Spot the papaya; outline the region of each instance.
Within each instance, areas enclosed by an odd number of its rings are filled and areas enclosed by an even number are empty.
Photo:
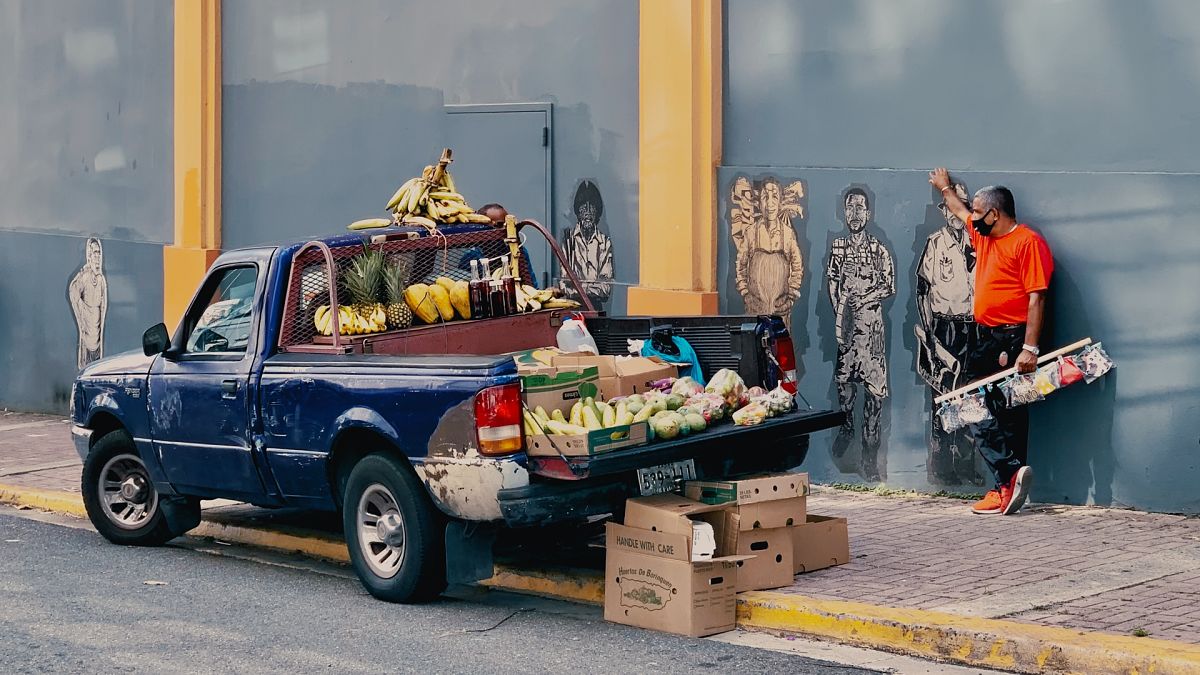
[[[471,310],[469,294],[469,287],[467,281],[459,281],[454,283],[453,287],[449,289],[450,300],[453,308],[462,319],[471,319]]]
[[[429,292],[435,305],[437,311],[443,321],[450,321],[454,319],[454,311],[449,294],[445,287],[439,284],[429,285]]]
[[[429,285],[419,283],[411,285],[404,290],[404,298],[406,303],[418,319],[427,324],[437,323],[441,317],[435,302]]]

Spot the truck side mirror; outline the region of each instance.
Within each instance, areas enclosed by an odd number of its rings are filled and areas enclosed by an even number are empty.
[[[170,338],[164,323],[158,323],[145,331],[142,338],[144,355],[151,356],[161,354],[165,352],[170,346]]]

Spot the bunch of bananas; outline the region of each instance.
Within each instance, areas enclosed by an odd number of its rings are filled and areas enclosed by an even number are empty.
[[[340,305],[338,314],[340,333],[344,335],[360,335],[380,332],[386,330],[386,311],[382,304],[368,305],[359,311],[345,305]],[[317,308],[314,318],[315,327],[321,335],[330,336],[333,332],[333,315],[328,305],[322,305]]]
[[[560,291],[556,288],[546,289],[537,289],[532,286],[524,284],[517,284],[515,289],[517,308],[519,312],[533,312],[543,309],[577,309],[582,306],[579,302],[559,296]]]
[[[476,213],[466,202],[464,197],[456,190],[453,178],[448,170],[443,168],[439,171],[432,165],[425,167],[421,176],[410,179],[401,186],[387,203],[386,209],[392,212],[397,222],[434,228],[439,223],[475,223],[486,224],[491,222],[487,216]]]

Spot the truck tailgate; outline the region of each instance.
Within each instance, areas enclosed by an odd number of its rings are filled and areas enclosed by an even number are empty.
[[[738,426],[728,423],[711,427],[704,432],[586,457],[529,457],[530,472],[549,478],[561,480],[580,480],[624,472],[691,458],[699,459],[712,455],[732,456],[743,453],[785,451],[787,442],[814,432],[835,427],[842,423],[845,415],[839,411],[798,411],[765,420],[756,426]]]

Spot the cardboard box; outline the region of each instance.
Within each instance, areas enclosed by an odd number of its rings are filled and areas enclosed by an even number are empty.
[[[527,437],[527,455],[553,457],[565,456],[570,457],[590,456],[623,448],[646,444],[649,439],[648,423],[638,422],[633,424],[613,427],[592,431],[585,435],[566,436],[562,435],[535,435]]]
[[[560,367],[596,367],[599,373],[599,387],[604,400],[636,393],[644,393],[650,389],[649,383],[664,378],[677,376],[678,368],[657,357],[625,357],[602,355],[562,353],[551,358],[553,365]]]
[[[726,512],[727,522],[724,533],[724,542],[717,548],[734,554],[754,557],[738,562],[737,592],[778,588],[791,585],[794,579],[794,557],[793,528],[786,527],[745,530],[738,525],[739,513]]]
[[[533,372],[553,366],[552,360],[556,356],[564,353],[556,347],[541,347],[513,353],[513,358],[519,373]]]
[[[850,558],[847,522],[845,518],[814,515],[808,515],[805,523],[791,528],[793,555],[793,569],[796,574],[813,571],[847,563]]]
[[[549,413],[556,409],[566,414],[577,400],[590,396],[596,396],[598,392],[598,371],[595,367],[574,369],[551,367],[542,367],[535,370],[532,369],[521,375],[522,383],[522,400],[531,411],[540,405]]]
[[[743,505],[775,500],[808,496],[810,489],[808,473],[795,473],[758,474],[736,479],[720,480],[700,480],[688,481],[685,485],[685,495],[694,500],[709,504],[720,504],[732,502]]]
[[[724,555],[721,547],[726,517],[721,506],[703,505],[670,493],[626,501],[626,524],[607,523],[606,536],[606,563],[604,617],[608,621],[695,637],[700,637],[732,630],[736,623],[736,593],[739,561],[749,559],[744,556]],[[717,556],[708,561],[692,562],[693,519],[712,524],[718,547]]]
[[[781,473],[758,475],[735,479],[718,481],[687,481],[684,486],[685,496],[705,503],[725,505],[730,512],[739,515],[739,530],[769,529],[786,527],[806,523],[806,496],[810,492],[808,473]]]

